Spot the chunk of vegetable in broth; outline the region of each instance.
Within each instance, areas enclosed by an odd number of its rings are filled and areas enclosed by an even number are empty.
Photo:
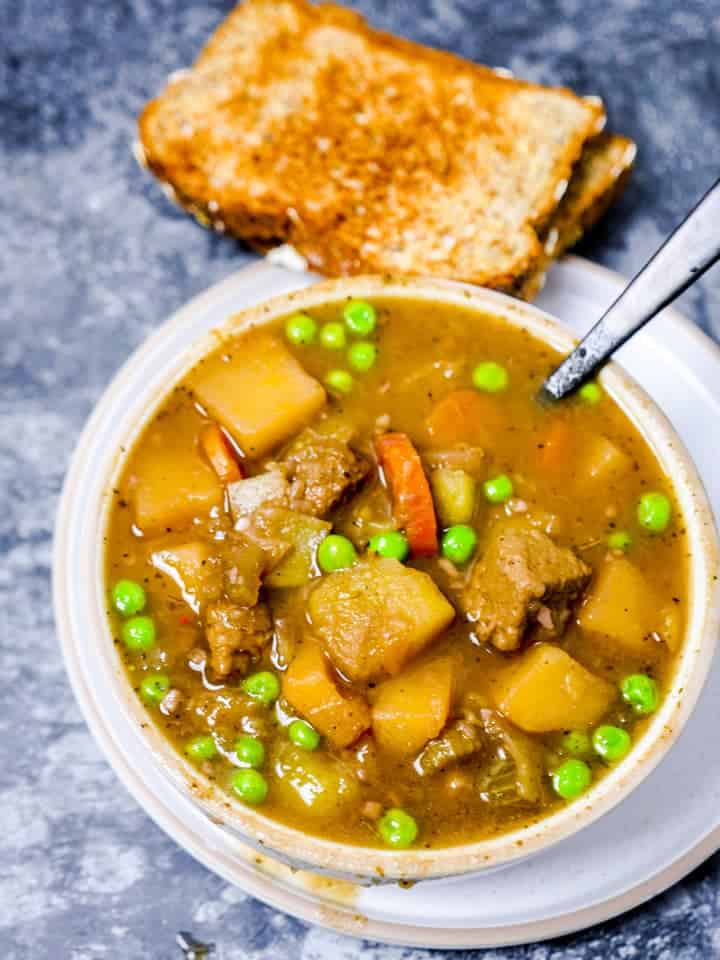
[[[223,587],[223,570],[221,562],[215,555],[212,543],[198,540],[155,551],[151,555],[150,560],[154,568],[164,574],[177,585],[185,602],[198,614],[203,605],[220,597]]]
[[[541,745],[530,736],[515,727],[495,710],[483,709],[480,715],[485,733],[494,743],[500,759],[505,761],[502,774],[507,778],[509,774],[512,782],[501,788],[507,793],[509,785],[517,798],[527,803],[537,804],[541,802],[544,794],[543,785],[543,751]],[[500,785],[489,776],[486,780],[486,789],[494,790]]]
[[[507,427],[507,418],[496,397],[469,389],[454,391],[438,402],[431,412],[426,422],[427,431],[433,443],[439,445],[450,445],[461,443],[484,446],[491,446]]]
[[[475,504],[475,481],[466,471],[457,469],[440,468],[432,471],[430,478],[431,487],[438,516],[442,527],[449,527],[460,524],[468,524],[472,520]]]
[[[196,516],[209,513],[212,508],[221,506],[223,499],[222,487],[214,471],[200,456],[196,450],[164,444],[160,449],[150,446],[140,452],[136,467],[137,480],[130,493],[136,524],[147,535],[163,533],[168,529],[178,530],[189,526]]]
[[[359,694],[341,690],[331,674],[329,665],[318,645],[308,638],[302,644],[283,677],[282,684],[283,694],[293,708],[309,721],[335,748],[343,748],[352,743],[370,727],[371,719],[369,707]]]
[[[586,729],[596,723],[606,712],[616,696],[615,687],[590,672],[559,647],[546,643],[540,643],[530,648],[519,656],[515,664],[506,668],[493,693],[500,710],[513,723],[530,734],[572,729]]]
[[[309,752],[288,743],[280,746],[276,752],[273,764],[275,779],[273,786],[273,795],[285,810],[304,813],[320,820],[337,818],[359,800],[359,787],[350,770],[341,762],[321,752]]]
[[[616,481],[632,470],[632,460],[618,445],[605,436],[597,434],[588,434],[583,437],[574,470],[575,481],[580,489],[591,487],[597,489]]]
[[[291,545],[290,551],[265,579],[265,585],[275,588],[284,588],[301,586],[315,575],[314,568],[316,553],[331,528],[331,524],[313,517],[282,508],[275,508],[268,513],[263,532]]]
[[[596,575],[579,613],[578,622],[582,629],[598,637],[597,642],[612,646],[616,645],[628,654],[641,658],[653,655],[653,647],[657,645],[649,636],[657,626],[658,602],[653,590],[639,569],[624,556],[607,560]]]
[[[251,459],[259,458],[290,437],[309,422],[325,403],[326,395],[321,385],[306,372],[278,338],[264,331],[255,331],[244,335],[241,347],[229,342],[226,350],[211,354],[192,371],[188,379],[192,389],[205,410],[225,427],[239,444],[244,454]]]
[[[435,639],[454,619],[455,611],[428,574],[406,566],[396,560],[367,555],[349,568],[332,573],[323,578],[308,599],[309,620],[314,634],[319,638],[327,655],[338,670],[351,681],[362,682],[395,673]]]
[[[257,511],[265,505],[286,506],[289,493],[289,485],[285,474],[280,468],[272,468],[255,476],[241,479],[227,486],[228,501],[236,529],[241,530],[247,529]]]
[[[237,481],[244,476],[243,470],[229,442],[218,425],[213,423],[203,428],[200,435],[200,445],[214,471],[221,483],[225,484]]]
[[[436,737],[447,721],[454,694],[458,664],[454,657],[442,657],[406,670],[400,675],[379,685],[376,691],[376,698],[372,708],[373,732],[378,743],[382,748],[398,756],[409,756],[419,752],[428,741]]]
[[[376,438],[376,451],[393,496],[394,513],[397,524],[405,530],[412,552],[418,556],[432,556],[438,552],[436,517],[431,492],[420,458],[411,441],[404,433],[388,433]]]

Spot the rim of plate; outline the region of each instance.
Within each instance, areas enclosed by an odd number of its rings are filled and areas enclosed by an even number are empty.
[[[710,662],[717,626],[716,592],[707,586],[718,563],[713,519],[697,474],[682,444],[658,408],[628,375],[612,364],[600,375],[605,387],[635,423],[641,421],[655,452],[670,475],[694,543],[702,548],[693,552],[690,629],[696,641],[685,645],[672,690],[628,762],[604,778],[582,804],[574,804],[528,828],[492,840],[434,851],[411,851],[401,854],[310,839],[253,811],[232,809],[232,828],[241,823],[243,841],[252,842],[245,830],[253,830],[255,841],[275,855],[311,869],[324,869],[353,877],[368,875],[367,860],[386,877],[420,878],[463,874],[529,855],[575,832],[614,806],[650,772],[679,733],[700,692]],[[141,722],[145,715],[134,696],[112,645],[105,615],[105,594],[102,582],[101,514],[106,519],[108,493],[122,457],[117,448],[130,446],[170,385],[206,351],[215,334],[173,347],[148,384],[138,385],[143,363],[156,359],[167,341],[181,336],[189,317],[218,297],[221,289],[232,282],[233,276],[188,303],[150,337],[121,370],[100,401],[83,432],[69,470],[58,516],[54,562],[56,615],[71,682],[90,725],[127,786],[111,731],[104,730],[97,690],[86,684],[87,661],[78,656],[79,621],[84,621],[84,636],[105,639],[100,651],[110,647],[117,664],[104,679],[114,696],[124,698],[128,717]],[[537,309],[490,291],[442,280],[355,278],[349,281],[327,281],[241,312],[244,322],[265,320],[297,308],[354,295],[406,296],[455,302],[505,316],[556,347],[568,349],[573,339],[551,318]],[[151,724],[141,739],[177,785],[187,790],[188,769]],[[227,802],[203,788],[195,798],[216,821],[228,820]],[[111,418],[130,390],[134,408],[117,422]],[[238,329],[236,319],[231,319],[220,329]],[[84,650],[92,658],[95,641]]]

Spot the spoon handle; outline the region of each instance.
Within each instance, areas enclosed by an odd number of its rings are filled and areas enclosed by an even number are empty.
[[[582,383],[605,360],[632,335],[688,287],[720,257],[720,180],[718,180],[613,303],[601,318],[544,384],[543,392],[555,400],[561,399]]]

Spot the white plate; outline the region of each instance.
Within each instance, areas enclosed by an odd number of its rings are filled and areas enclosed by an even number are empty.
[[[357,888],[288,869],[247,848],[223,828],[213,824],[156,769],[136,770],[131,763],[139,732],[129,728],[118,704],[94,696],[92,677],[69,645],[63,650],[71,680],[90,727],[121,779],[150,816],[176,841],[210,869],[260,899],[305,920],[375,940],[413,945],[451,948],[505,945],[537,940],[575,931],[630,909],[682,877],[720,845],[720,760],[712,736],[720,709],[720,666],[716,661],[698,705],[683,734],[666,759],[624,803],[579,834],[526,861],[489,874],[454,880],[426,882],[412,887]],[[669,310],[622,350],[621,361],[669,415],[698,466],[717,516],[720,511],[720,472],[715,470],[714,428],[720,421],[720,350],[680,314]],[[312,282],[312,278],[263,263],[242,270],[188,304],[172,321],[194,338],[245,306]],[[616,296],[623,282],[615,274],[572,257],[554,268],[537,304],[581,333]],[[61,510],[56,540],[57,560],[61,560],[67,548],[66,529]],[[61,635],[67,635],[67,625],[60,621]]]

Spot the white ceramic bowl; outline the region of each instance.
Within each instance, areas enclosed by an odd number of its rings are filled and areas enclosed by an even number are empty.
[[[714,521],[699,478],[676,432],[655,404],[616,364],[610,364],[600,376],[604,387],[646,437],[672,483],[687,526],[691,553],[687,636],[678,661],[673,685],[632,753],[578,801],[537,823],[490,840],[439,850],[388,851],[341,844],[306,835],[233,801],[175,752],[149,719],[131,688],[113,642],[106,614],[103,538],[111,504],[111,492],[125,455],[174,382],[217,342],[202,318],[208,307],[207,294],[186,306],[160,329],[131,357],[100,400],[80,439],[67,476],[58,515],[54,564],[55,609],[64,655],[75,693],[92,727],[97,725],[97,711],[112,700],[124,736],[102,742],[111,763],[120,768],[119,741],[133,744],[132,766],[141,770],[157,764],[179,791],[189,792],[213,823],[222,823],[248,843],[289,864],[361,883],[452,876],[498,867],[537,852],[583,828],[617,804],[649,774],[676,739],[696,703],[712,659],[718,627],[718,554]],[[360,277],[320,283],[274,299],[233,316],[230,302],[222,332],[235,332],[295,311],[350,297],[401,297],[456,304],[501,316],[565,353],[574,340],[555,320],[533,307],[492,291],[440,280]],[[214,295],[222,298],[222,284]]]

